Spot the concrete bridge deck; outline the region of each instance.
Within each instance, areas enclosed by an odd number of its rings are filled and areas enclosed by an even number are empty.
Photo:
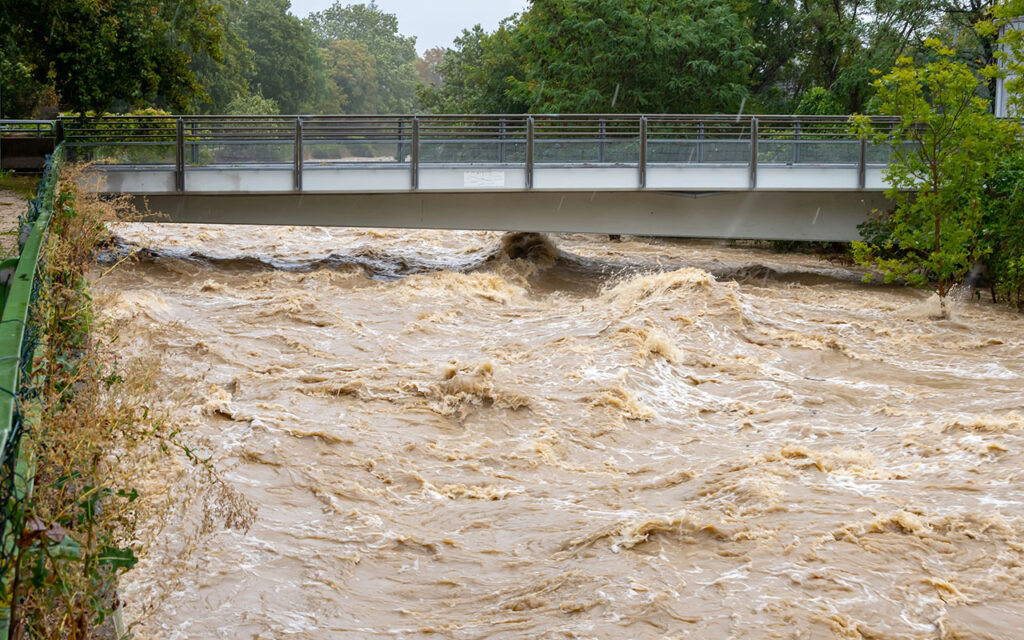
[[[869,211],[887,208],[883,171],[893,149],[853,137],[848,117],[655,115],[112,117],[82,122],[67,119],[59,123],[71,160],[91,161],[94,190],[135,195],[168,221],[183,222],[556,231],[737,238],[852,240]]]

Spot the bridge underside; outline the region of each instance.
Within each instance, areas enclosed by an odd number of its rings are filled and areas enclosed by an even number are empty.
[[[284,225],[596,233],[657,236],[739,239],[774,239],[820,241],[852,241],[859,238],[857,227],[872,210],[887,210],[891,205],[882,193],[867,191],[744,191],[699,193],[636,191],[532,191],[524,192],[433,192],[297,194],[165,194],[135,197],[141,209],[149,212],[148,220],[183,223]]]

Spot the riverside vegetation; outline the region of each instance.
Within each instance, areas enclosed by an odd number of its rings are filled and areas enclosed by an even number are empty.
[[[890,130],[876,132],[866,116],[853,117],[855,131],[877,143],[892,144],[895,153],[885,174],[891,185],[886,195],[895,203],[892,212],[878,212],[861,227],[863,241],[852,243],[853,260],[882,273],[886,283],[899,279],[917,287],[934,287],[943,299],[979,265],[987,266],[993,297],[1021,307],[1024,287],[1024,243],[1020,227],[1024,226],[1024,202],[1018,194],[1024,154],[1019,123],[997,120],[980,94],[990,79],[1004,73],[994,64],[976,71],[941,41],[933,37],[924,44],[930,54],[923,63],[901,56],[893,70],[875,81],[877,112],[900,117],[899,124]],[[991,33],[1007,20],[998,18],[981,29]],[[1014,48],[1015,35],[1002,41]]]
[[[93,312],[88,283],[95,253],[109,238],[106,222],[126,213],[122,205],[77,192],[74,170],[65,173],[56,192],[45,258],[41,262],[39,297],[33,312],[42,337],[29,372],[34,395],[21,411],[31,419],[21,447],[32,473],[27,500],[9,504],[9,519],[21,523],[16,566],[6,579],[12,638],[62,638],[85,640],[102,628],[107,638],[115,632],[108,617],[118,609],[117,579],[137,563],[136,553],[157,542],[162,526],[184,517],[195,517],[207,530],[218,525],[246,529],[254,518],[254,508],[222,481],[212,461],[193,448],[167,425],[155,382],[158,363],[142,356],[123,363],[113,359],[111,347],[117,336],[106,335]],[[165,495],[144,490],[145,479],[156,472],[175,475],[185,460],[202,469],[186,495]]]

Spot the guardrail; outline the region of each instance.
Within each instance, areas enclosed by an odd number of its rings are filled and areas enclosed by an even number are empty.
[[[186,191],[185,173],[206,168],[289,168],[294,174],[294,190],[302,192],[304,169],[355,165],[408,170],[410,189],[419,189],[421,169],[426,166],[465,165],[523,168],[527,190],[533,187],[536,166],[636,168],[639,188],[645,188],[650,166],[723,166],[748,168],[750,188],[757,188],[758,166],[837,166],[858,169],[860,188],[864,188],[867,167],[886,165],[892,149],[855,136],[848,116],[620,115],[516,115],[288,116],[111,116],[88,120],[60,119],[57,129],[62,129],[71,159],[106,165],[146,166],[174,170],[176,191]],[[874,118],[878,127],[895,124],[896,118]]]
[[[16,541],[24,522],[22,504],[31,482],[29,467],[20,456],[21,437],[27,426],[22,401],[31,396],[31,368],[40,330],[31,313],[39,288],[37,277],[42,257],[45,251],[50,220],[52,215],[59,167],[64,157],[64,149],[59,147],[47,160],[37,198],[29,203],[28,213],[23,220],[19,256],[0,261],[0,289],[2,301],[2,314],[0,318],[0,500],[2,507],[0,514],[0,583],[4,601],[0,609],[0,632],[6,634],[11,592],[10,576],[17,553]]]
[[[0,170],[32,171],[37,172],[43,170],[46,156],[52,153],[59,137],[61,125],[59,121],[31,120],[0,120]]]
[[[57,121],[39,120],[0,120],[0,137],[22,137],[45,138],[52,138],[56,137]]]

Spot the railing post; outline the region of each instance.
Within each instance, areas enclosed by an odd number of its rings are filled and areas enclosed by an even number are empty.
[[[400,116],[398,122],[397,138],[398,140],[395,161],[400,164],[404,162],[404,123]]]
[[[419,146],[420,135],[419,118],[415,116],[412,120],[412,130],[411,167],[411,188],[416,191],[419,187]]]
[[[758,149],[759,125],[757,117],[751,117],[751,153],[749,166],[750,172],[750,180],[749,178],[750,189],[757,189],[757,183]]]
[[[506,156],[505,140],[506,134],[506,119],[501,117],[499,125],[499,152],[498,156],[499,164],[504,164]]]
[[[703,142],[705,133],[704,128],[704,122],[700,121],[698,124],[697,153],[697,163],[700,164],[703,162]]]
[[[534,185],[534,157],[535,135],[535,121],[533,116],[528,116],[527,121],[526,158],[526,189],[532,189]]]
[[[191,143],[191,162],[193,166],[197,166],[199,164],[200,156],[199,147],[198,124],[194,119],[191,124],[191,135],[193,139]]]
[[[301,117],[297,115],[295,125],[294,160],[294,191],[303,191],[303,163],[304,159],[303,142],[303,126]]]
[[[175,176],[176,192],[182,192],[185,190],[185,173],[184,150],[184,124],[183,120],[180,116],[176,121],[176,163]]]
[[[800,164],[800,149],[801,129],[799,120],[796,120],[794,127],[795,131],[794,144],[794,151],[793,164],[796,165]]]
[[[64,125],[62,120],[58,117],[55,122],[54,125],[55,145],[60,145],[64,140],[65,135],[64,130]]]
[[[600,164],[606,162],[606,122],[603,118],[599,120],[599,156],[598,160]]]
[[[639,161],[639,181],[641,189],[645,189],[647,185],[647,157],[648,135],[648,120],[646,116],[641,116],[640,121],[640,138]]]
[[[863,191],[866,187],[867,143],[867,139],[861,136],[860,141],[859,155],[858,174],[858,188]]]

